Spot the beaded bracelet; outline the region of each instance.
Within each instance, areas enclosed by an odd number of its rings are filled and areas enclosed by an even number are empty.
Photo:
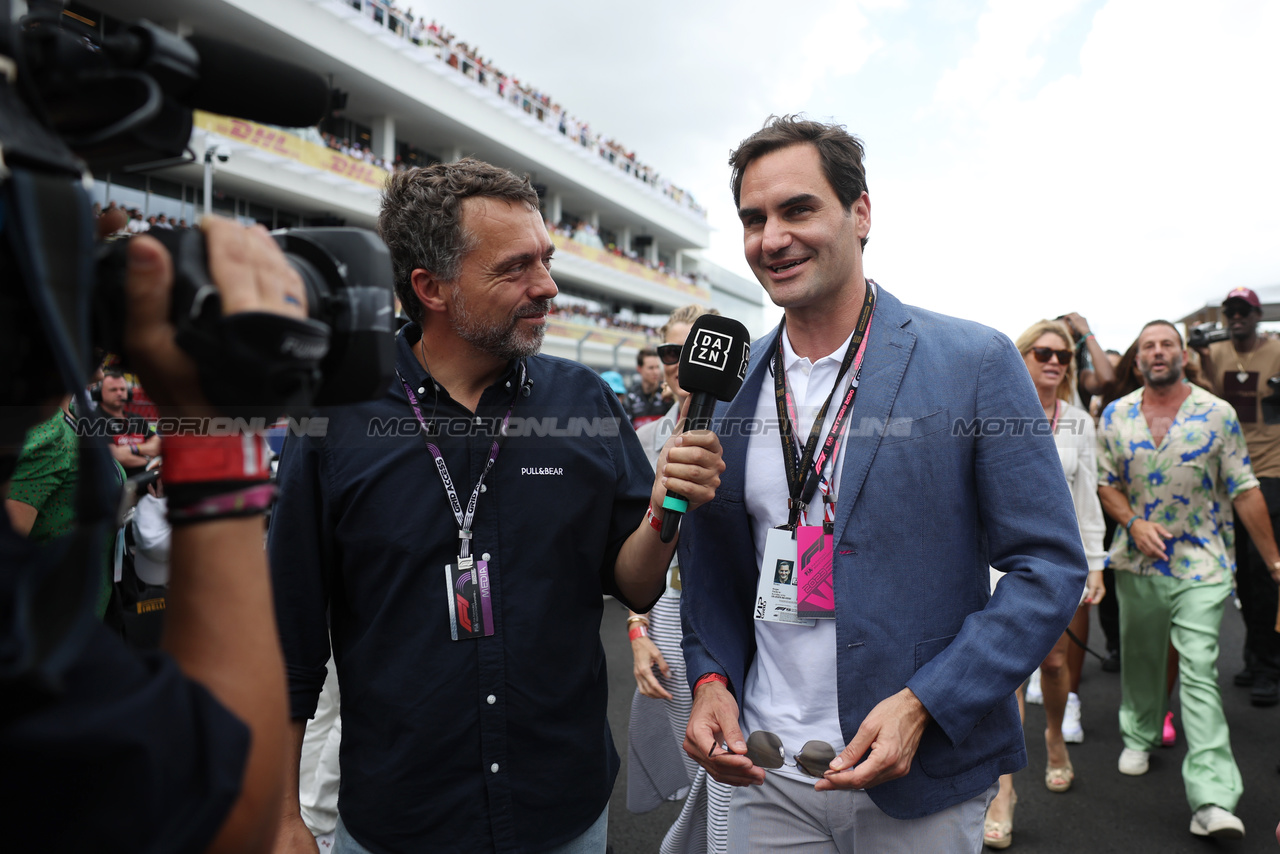
[[[174,526],[223,519],[244,517],[264,513],[271,505],[277,492],[273,483],[262,483],[238,491],[215,494],[180,507],[170,506],[167,513],[170,524]]]

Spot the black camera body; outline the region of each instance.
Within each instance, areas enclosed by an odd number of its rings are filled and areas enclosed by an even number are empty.
[[[304,228],[279,231],[273,236],[305,288],[308,319],[300,320],[273,314],[246,313],[223,317],[219,293],[209,278],[204,238],[197,230],[157,231],[152,235],[166,245],[175,260],[171,315],[178,345],[196,359],[202,388],[211,405],[228,416],[273,418],[279,415],[300,415],[312,406],[344,404],[373,398],[384,392],[394,372],[392,269],[388,249],[374,233],[358,228]],[[128,240],[118,240],[100,248],[92,313],[94,345],[109,352],[122,353],[125,255]]]
[[[1231,332],[1213,322],[1206,322],[1193,327],[1188,331],[1187,342],[1188,347],[1198,349],[1206,347],[1212,343],[1228,340]]]
[[[90,170],[179,158],[187,150],[193,109],[201,108],[285,126],[315,125],[327,112],[328,84],[319,75],[217,40],[195,37],[186,40],[144,21],[105,36],[60,15],[42,11],[16,25],[0,20],[0,274],[14,290],[3,301],[25,311],[25,319],[8,321],[23,338],[42,339],[40,352],[27,364],[9,365],[21,374],[0,388],[9,403],[47,393],[56,385],[69,392],[83,389],[99,348],[123,355],[125,240],[96,248],[88,189]],[[220,296],[209,275],[203,237],[199,231],[151,231],[173,255],[175,278],[172,303],[178,345],[195,360],[206,399],[224,415],[273,417],[301,413],[313,406],[368,400],[384,393],[394,374],[393,273],[387,248],[374,233],[352,227],[281,231],[275,238],[307,288],[307,320],[262,311],[223,316]],[[38,368],[50,376],[41,383],[22,380]]]

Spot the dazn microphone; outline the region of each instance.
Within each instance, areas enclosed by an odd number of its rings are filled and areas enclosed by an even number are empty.
[[[717,401],[730,401],[737,393],[744,382],[750,354],[750,336],[744,325],[729,317],[707,314],[696,319],[682,348],[678,370],[679,385],[690,393],[690,402],[683,430],[700,430],[709,428]],[[688,501],[676,492],[668,491],[663,501],[664,511],[660,536],[663,543],[670,543],[677,532],[681,516],[688,510]]]

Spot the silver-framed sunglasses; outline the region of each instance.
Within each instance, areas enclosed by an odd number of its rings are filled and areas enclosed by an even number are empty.
[[[747,756],[756,766],[768,769],[776,769],[784,767],[795,767],[809,777],[822,778],[837,754],[830,743],[818,740],[811,740],[805,743],[799,753],[793,755],[794,764],[787,762],[784,744],[779,736],[769,731],[755,731],[747,739]]]

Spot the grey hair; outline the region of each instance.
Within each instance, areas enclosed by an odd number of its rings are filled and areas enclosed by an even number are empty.
[[[463,259],[474,246],[473,236],[462,225],[462,202],[469,197],[487,197],[524,205],[532,211],[539,211],[538,196],[527,176],[522,178],[507,170],[472,158],[464,158],[455,162],[393,172],[384,186],[377,229],[391,253],[395,292],[410,320],[421,324],[424,311],[412,286],[412,272],[423,268],[445,282],[455,282],[460,274]]]

